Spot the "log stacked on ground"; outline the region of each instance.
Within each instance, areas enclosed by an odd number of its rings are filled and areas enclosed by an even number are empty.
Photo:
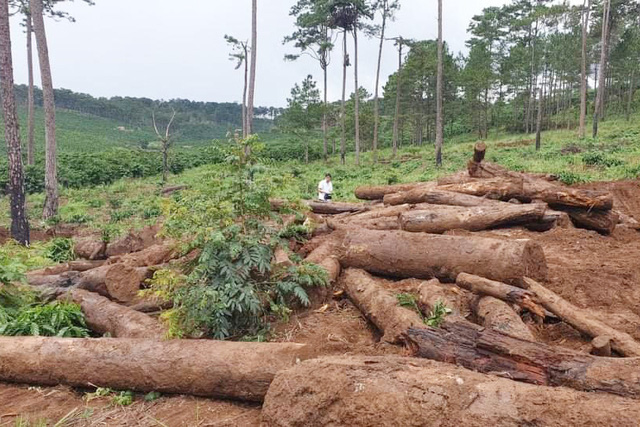
[[[343,272],[340,281],[350,299],[366,317],[370,321],[384,334],[383,340],[390,343],[401,343],[403,336],[410,327],[423,325],[423,321],[417,313],[409,309],[400,306],[396,297],[392,292],[386,290],[380,279],[375,278],[364,271],[355,269],[348,269]]]
[[[476,315],[479,321],[483,326],[513,337],[529,341],[535,341],[534,335],[520,317],[508,304],[501,300],[488,296],[478,299],[475,309]]]
[[[306,203],[313,213],[320,214],[332,215],[346,213],[359,212],[368,210],[371,207],[362,203],[329,202],[315,201],[311,201]]]
[[[492,199],[459,193],[452,191],[447,191],[439,189],[427,189],[417,188],[412,190],[398,193],[389,194],[384,197],[384,204],[394,206],[396,205],[426,203],[434,205],[467,206],[496,205],[502,205],[499,201]]]
[[[602,391],[636,398],[640,397],[640,358],[606,358],[594,356],[559,347],[554,347],[541,343],[522,340],[465,321],[445,319],[439,328],[422,327],[409,329],[405,340],[416,356],[455,364],[484,373],[490,373],[520,381],[541,385],[565,386],[584,391]]]
[[[419,182],[417,183],[401,184],[377,186],[365,186],[357,187],[355,191],[355,195],[358,199],[365,200],[381,200],[388,194],[407,191],[417,188],[433,188],[438,184],[431,182]]]
[[[145,314],[112,302],[108,299],[95,293],[79,289],[70,289],[57,298],[61,300],[69,300],[79,304],[89,327],[94,332],[103,335],[108,333],[112,338],[138,338],[161,339],[166,335],[166,331],[157,320]]]
[[[455,229],[463,229],[471,231],[478,231],[496,227],[540,221],[544,216],[546,209],[546,205],[542,204],[516,205],[512,204],[502,204],[495,206],[491,205],[472,207],[467,207],[432,205],[428,207],[424,207],[419,210],[405,212],[400,214],[399,219],[400,228],[405,231],[416,232],[422,232],[438,234]]]
[[[272,380],[277,372],[293,366],[306,357],[305,345],[289,343],[267,343],[227,342],[207,340],[170,340],[166,341],[122,338],[84,339],[37,337],[0,337],[0,381],[56,386],[61,384],[80,387],[98,386],[121,390],[186,394],[261,402]]]
[[[477,373],[458,367],[437,362],[396,357],[359,357],[333,357],[310,360],[277,374],[267,394],[262,412],[262,423],[271,426],[386,425],[411,426],[439,425],[456,426],[512,426],[535,425],[557,426],[581,424],[634,426],[640,416],[640,406],[637,401],[607,394],[586,393],[564,388],[541,387]]]
[[[462,291],[454,286],[441,283],[438,279],[433,279],[421,282],[417,289],[419,296],[419,305],[422,312],[427,315],[433,311],[437,303],[440,302],[450,309],[452,315],[464,317],[469,314],[469,304],[468,300]]]
[[[459,273],[466,272],[508,283],[520,283],[524,276],[534,276],[539,280],[544,280],[547,275],[547,266],[543,251],[539,244],[528,240],[502,240],[471,236],[447,236],[395,231],[359,230],[348,232],[343,241],[341,251],[341,262],[343,266],[363,269],[371,273],[403,278],[411,277],[428,279],[435,278],[445,281],[454,281]]]
[[[536,281],[525,277],[524,282],[528,290],[536,296],[536,300],[546,309],[557,316],[580,332],[594,338],[602,335],[610,337],[611,343],[611,348],[625,356],[640,357],[640,344],[631,335],[617,330],[611,327],[598,317],[591,312],[577,307],[562,298]]]
[[[577,208],[564,208],[564,209],[572,220],[583,228],[593,230],[603,234],[611,234],[615,229],[620,220],[620,217],[618,213],[612,210],[593,210]]]

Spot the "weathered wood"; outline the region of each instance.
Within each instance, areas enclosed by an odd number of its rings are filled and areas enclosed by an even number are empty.
[[[533,275],[544,280],[547,274],[547,268],[544,253],[539,244],[528,240],[503,240],[472,236],[447,236],[395,231],[357,230],[348,232],[342,244],[340,260],[344,267],[351,267],[363,269],[371,273],[403,278],[411,277],[428,279],[435,278],[445,281],[454,281],[459,273],[466,272],[509,283],[520,283],[523,277]]]
[[[400,306],[396,297],[393,293],[385,289],[384,285],[378,282],[383,279],[377,279],[362,270],[352,269],[346,269],[340,278],[340,282],[350,299],[363,314],[369,320],[384,334],[382,339],[387,342],[395,344],[401,343],[403,335],[410,327],[422,325],[423,321],[417,313],[409,309]]]
[[[479,299],[474,310],[478,319],[483,326],[513,337],[529,341],[535,341],[534,335],[520,317],[508,304],[503,301],[493,297],[486,296]]]
[[[400,192],[411,190],[418,188],[434,188],[438,184],[434,182],[420,182],[416,183],[401,184],[377,186],[361,186],[356,188],[355,193],[356,198],[363,200],[382,200],[385,195]]]
[[[146,280],[152,277],[157,268],[143,267],[134,267],[127,264],[118,264],[110,266],[105,275],[105,287],[109,297],[117,301],[125,303],[133,300],[138,294],[141,288],[141,284]]]
[[[500,201],[492,199],[437,189],[428,189],[419,188],[408,191],[389,194],[384,197],[384,204],[389,206],[425,203],[435,205],[468,206],[497,205],[501,205]]]
[[[479,142],[474,145],[473,163],[474,162],[479,163],[483,161],[485,157],[486,153],[487,145],[483,142]]]
[[[612,210],[593,210],[577,208],[567,208],[559,207],[567,212],[569,216],[576,226],[596,231],[606,235],[611,234],[615,229],[620,220],[619,214]]]
[[[401,213],[399,217],[399,223],[402,230],[413,232],[422,232],[439,234],[454,229],[463,229],[471,231],[477,231],[504,226],[538,221],[542,219],[547,206],[541,204],[515,205],[507,204],[495,206],[491,205],[472,207],[467,207],[432,205],[422,210],[412,211]]]
[[[460,273],[456,279],[456,285],[463,289],[467,290],[476,294],[490,296],[507,302],[517,304],[544,319],[545,313],[542,307],[537,303],[536,296],[531,292],[521,288],[508,285],[507,284],[466,273]]]
[[[600,393],[587,393],[566,388],[543,387],[477,373],[457,366],[426,360],[394,356],[375,357],[359,356],[348,357],[342,356],[309,360],[277,374],[267,394],[262,410],[262,422],[269,426],[302,426],[315,427],[335,425],[356,426],[492,426],[496,427],[593,425],[598,426],[635,426],[640,418],[640,406],[636,400]]]
[[[451,321],[446,319],[439,328],[410,328],[405,339],[415,356],[451,363],[484,373],[490,373],[519,381],[542,385],[564,386],[584,391],[601,391],[636,398],[640,397],[640,358],[601,358],[559,347],[553,347],[543,343],[526,341],[506,335],[496,331],[459,320]]]
[[[625,356],[640,356],[640,344],[631,335],[617,330],[611,327],[597,317],[590,311],[578,308],[531,278],[526,277],[524,281],[529,291],[535,294],[537,301],[546,309],[557,316],[580,332],[591,337],[595,337],[603,335],[611,337],[611,347],[619,353]]]
[[[524,183],[523,179],[508,179],[500,177],[491,179],[482,179],[469,182],[454,184],[442,185],[438,187],[439,190],[450,191],[471,195],[506,201],[513,198],[522,199],[524,195]]]
[[[351,212],[359,212],[368,210],[371,207],[362,203],[329,202],[314,201],[310,201],[306,203],[313,213],[319,214],[332,215]]]
[[[305,345],[290,343],[262,343],[201,340],[156,340],[121,338],[82,339],[41,337],[0,337],[0,381],[55,386],[62,384],[79,387],[97,386],[121,390],[185,394],[253,401],[262,401],[274,376],[278,371],[292,367],[307,354]]]
[[[611,348],[611,338],[608,336],[598,336],[593,339],[591,343],[592,347],[591,354],[598,356],[605,357],[609,357],[612,355]]]
[[[89,327],[94,332],[103,335],[108,333],[112,338],[137,338],[162,339],[166,334],[165,328],[155,319],[138,311],[125,307],[95,293],[79,289],[71,289],[57,298],[61,300],[69,300],[79,304]]]

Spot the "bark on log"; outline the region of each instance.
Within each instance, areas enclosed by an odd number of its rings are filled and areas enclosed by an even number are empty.
[[[273,378],[278,371],[294,366],[297,361],[305,358],[306,345],[287,343],[267,343],[227,342],[207,340],[171,340],[165,341],[123,338],[85,339],[38,337],[0,337],[0,381],[55,386],[62,384],[80,387],[98,386],[121,390],[186,394],[261,402]]]
[[[451,310],[451,314],[462,317],[466,317],[469,313],[469,305],[468,300],[462,291],[454,286],[443,284],[437,279],[421,282],[417,290],[419,294],[419,305],[422,312],[427,316],[431,313],[438,302],[442,302],[445,306]]]
[[[66,288],[75,285],[78,281],[82,274],[80,272],[70,271],[59,274],[46,275],[36,274],[37,275],[26,274],[27,283],[31,286],[37,287],[60,288]]]
[[[519,179],[492,178],[494,179],[483,179],[456,184],[442,185],[438,187],[439,190],[450,191],[471,195],[506,201],[513,198],[521,200],[524,196],[524,181]]]
[[[487,145],[483,142],[479,142],[474,145],[474,147],[473,162],[478,163],[482,162],[484,160],[486,153]]]
[[[621,212],[617,211],[616,212],[619,217],[619,224],[635,230],[640,230],[640,222],[639,222],[634,218]]]
[[[187,185],[173,185],[175,186],[170,186],[163,188],[159,193],[163,196],[167,196],[171,195],[176,192],[185,189],[189,188],[188,187]]]
[[[277,247],[274,252],[273,262],[276,266],[280,266],[286,268],[292,266],[293,264],[288,254],[285,250],[280,247]]]
[[[71,261],[68,263],[70,271],[84,272],[101,266],[105,264],[104,260],[79,260],[75,261]]]
[[[306,205],[310,208],[312,212],[317,214],[334,215],[343,213],[358,212],[369,210],[370,206],[363,203],[328,202],[314,201],[309,201]]]
[[[536,296],[530,291],[474,275],[465,273],[460,273],[456,279],[456,285],[463,289],[467,290],[476,294],[490,296],[507,302],[516,304],[543,318],[545,317],[545,310],[537,303]]]
[[[536,341],[534,335],[516,312],[505,302],[493,297],[486,296],[479,299],[476,306],[475,311],[477,318],[483,326],[513,337],[528,341]]]
[[[164,264],[177,257],[180,255],[176,248],[171,244],[161,244],[157,245],[153,245],[140,251],[110,258],[107,262],[107,264],[113,264],[120,263],[135,267],[139,267],[152,266]]]
[[[356,198],[363,200],[382,200],[386,196],[384,195],[412,190],[418,188],[435,188],[438,184],[434,182],[420,182],[416,183],[401,184],[377,186],[362,186],[356,188],[355,193]]]
[[[609,357],[612,355],[611,350],[611,338],[608,336],[598,336],[593,339],[591,343],[592,347],[591,354],[598,356],[605,357]]]
[[[84,272],[94,268],[100,267],[104,264],[105,260],[98,260],[94,261],[88,260],[80,260],[78,261],[73,261],[66,263],[31,271],[26,274],[27,280],[28,283],[33,286],[42,286],[49,282],[54,282],[60,278],[47,278],[47,276],[58,276],[68,272]],[[74,275],[70,274],[67,277]]]
[[[117,264],[112,266],[106,271],[105,278],[105,286],[109,297],[119,302],[125,303],[133,300],[141,289],[141,285],[146,279],[150,279],[153,275],[156,269],[147,267],[134,267],[124,264]]]
[[[86,259],[91,260],[106,259],[106,255],[107,243],[93,238],[79,238],[74,240],[74,252],[77,257]]]
[[[465,321],[445,319],[439,328],[410,328],[405,339],[415,356],[451,363],[484,373],[490,373],[515,380],[541,385],[565,386],[584,391],[601,391],[636,398],[640,398],[640,358],[602,358],[559,347],[553,347],[543,343],[521,340]]]
[[[535,276],[539,281],[547,277],[547,267],[544,253],[539,244],[528,240],[502,240],[471,236],[447,236],[395,231],[358,230],[347,233],[341,248],[341,262],[344,267],[360,268],[372,273],[402,278],[416,277],[426,279],[437,278],[444,281],[454,281],[459,273],[466,272],[509,283],[520,283],[524,276]]]
[[[445,191],[440,189],[426,189],[418,188],[413,190],[393,194],[389,194],[384,197],[384,204],[393,206],[397,205],[425,203],[435,205],[467,206],[496,205],[500,205],[499,201],[491,199],[449,191]]]
[[[108,333],[114,338],[137,338],[162,339],[166,334],[165,328],[155,319],[145,314],[112,302],[106,298],[91,292],[79,289],[71,289],[57,298],[63,300],[69,300],[79,304],[85,316],[87,324],[92,331],[101,335]]]
[[[615,229],[620,219],[619,214],[612,210],[592,210],[577,208],[567,208],[559,207],[567,212],[569,216],[576,226],[599,232],[599,233],[607,235],[612,233]]]
[[[325,269],[327,273],[330,285],[331,284],[335,283],[339,276],[341,271],[341,266],[337,256],[337,249],[339,242],[339,238],[331,238],[312,251],[305,259],[305,261],[316,264]]]
[[[396,230],[400,228],[397,217],[379,217],[381,218],[368,219],[364,220],[355,218],[350,220],[343,221],[333,220],[329,218],[327,220],[327,225],[333,230],[365,229],[374,230]]]
[[[402,337],[410,327],[424,325],[421,317],[414,311],[400,306],[395,295],[386,289],[383,284],[378,282],[382,279],[377,279],[362,270],[348,269],[343,272],[340,281],[350,299],[369,321],[375,325],[384,334],[382,340],[394,344],[403,343]]]
[[[605,335],[611,337],[611,347],[623,356],[640,356],[640,344],[630,335],[612,328],[602,321],[591,312],[577,307],[562,298],[536,281],[527,277],[524,282],[530,292],[534,293],[538,302],[549,311],[557,316],[580,332],[591,337],[596,337],[601,335]]]
[[[173,303],[170,301],[165,301],[154,299],[139,299],[131,302],[131,304],[127,306],[129,309],[144,313],[151,313],[169,309],[173,307]]]
[[[538,221],[543,218],[546,208],[544,204],[535,204],[521,205],[501,204],[497,206],[489,205],[485,206],[467,207],[432,205],[424,210],[404,212],[399,217],[400,229],[411,232],[421,232],[439,234],[449,230],[458,229],[463,229],[471,231],[479,231],[491,228]]]
[[[160,229],[160,225],[157,224],[152,226],[148,226],[138,231],[132,230],[124,237],[107,244],[106,250],[105,254],[107,258],[131,253],[141,251],[151,246],[159,244],[162,242],[156,236]]]
[[[352,357],[341,356],[309,360],[277,374],[266,396],[262,411],[262,423],[269,426],[294,426],[317,427],[331,425],[370,426],[492,426],[497,427],[530,426],[563,426],[580,424],[630,426],[636,425],[640,414],[640,406],[637,401],[601,393],[587,393],[564,388],[543,387],[472,372],[463,368],[432,361],[393,356],[377,357],[356,356]]]

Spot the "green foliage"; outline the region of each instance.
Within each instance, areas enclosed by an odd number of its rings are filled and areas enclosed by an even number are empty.
[[[10,317],[0,324],[0,335],[19,336],[27,335],[44,336],[71,337],[87,337],[89,333],[85,320],[79,305],[70,303],[58,302],[54,302],[45,305],[21,306],[17,310],[15,315]]]
[[[47,244],[45,256],[55,262],[60,263],[68,261],[75,259],[75,255],[73,245],[73,240],[66,238],[54,238]]]
[[[148,402],[152,402],[159,399],[162,396],[161,393],[154,391],[147,393],[144,398],[145,401]]]
[[[121,391],[118,393],[113,395],[112,398],[112,402],[114,405],[121,406],[127,406],[131,405],[134,401],[134,393],[131,391]]]
[[[297,224],[293,223],[295,224],[290,224],[283,228],[278,234],[279,237],[283,239],[292,239],[292,238],[301,243],[307,241],[311,236],[311,231],[307,225],[303,224]]]
[[[444,301],[438,300],[435,304],[432,310],[424,321],[426,325],[436,328],[440,326],[446,316],[451,313],[451,309],[445,306]]]

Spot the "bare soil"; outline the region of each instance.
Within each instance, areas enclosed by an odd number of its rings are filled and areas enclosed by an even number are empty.
[[[603,236],[595,232],[581,229],[556,229],[543,233],[532,232],[522,228],[485,231],[472,234],[505,239],[531,239],[543,246],[549,270],[549,277],[546,286],[577,306],[604,313],[609,324],[640,339],[640,232],[619,226],[611,236]],[[137,396],[135,404],[127,407],[114,406],[108,398],[87,401],[83,392],[66,388],[37,388],[0,383],[0,426],[15,426],[19,417],[32,423],[20,425],[53,425],[67,416],[67,420],[60,425],[87,426],[97,425],[120,426],[197,426],[258,425],[260,421],[260,406],[232,402],[182,396],[164,396],[153,402],[144,402],[143,396]],[[274,341],[307,343],[316,355],[354,355],[377,356],[404,353],[401,348],[383,343],[379,332],[365,321],[359,311],[348,300],[334,300],[325,305],[297,313],[286,323],[278,325],[274,332]],[[583,188],[612,191],[615,200],[614,208],[640,221],[640,181],[622,181],[607,183],[595,183],[579,186]],[[538,325],[530,324],[538,340],[587,352],[590,341],[562,322]],[[315,241],[305,248],[306,253],[319,244]],[[466,234],[470,232],[457,231],[450,234]]]

